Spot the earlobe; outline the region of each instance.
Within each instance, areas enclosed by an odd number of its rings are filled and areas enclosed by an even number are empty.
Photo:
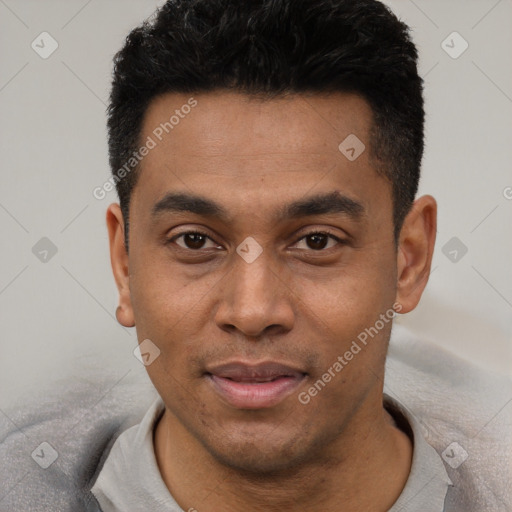
[[[429,277],[436,236],[437,214],[437,205],[435,200],[432,196],[426,195],[416,200],[405,219],[401,230],[397,255],[397,301],[402,306],[401,313],[406,313],[413,310],[418,304]]]
[[[109,237],[110,253],[111,264],[116,284],[119,294],[119,305],[116,311],[116,317],[119,323],[126,327],[133,327],[135,324],[129,285],[129,262],[125,244],[124,221],[120,206],[114,202],[107,208],[106,219]]]
[[[131,306],[129,310],[124,309],[121,305],[116,308],[116,318],[119,323],[125,327],[134,327],[135,325],[131,308]],[[120,302],[122,302],[121,299]]]

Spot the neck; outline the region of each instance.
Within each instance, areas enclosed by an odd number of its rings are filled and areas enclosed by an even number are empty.
[[[213,512],[227,512],[243,510],[263,511],[322,512],[371,510],[384,512],[390,509],[401,493],[409,475],[412,457],[412,444],[408,436],[397,427],[389,414],[382,406],[382,393],[379,398],[364,404],[353,419],[332,445],[322,448],[316,459],[296,467],[293,473],[265,475],[246,474],[223,465],[210,455],[204,448],[178,421],[167,409],[156,426],[154,438],[156,458],[164,481],[174,498],[184,510],[207,510]]]

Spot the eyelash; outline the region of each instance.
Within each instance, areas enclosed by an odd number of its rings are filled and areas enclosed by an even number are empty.
[[[304,239],[314,235],[323,235],[335,240],[338,244],[342,245],[346,243],[346,241],[333,234],[333,233],[327,230],[323,230],[319,231],[312,231],[303,235],[298,239],[296,243]],[[195,230],[190,230],[192,231],[187,231],[174,236],[171,238],[166,240],[166,245],[172,243],[181,237],[188,235],[199,235],[209,239],[209,240],[214,241],[210,236],[203,232]],[[192,249],[186,248],[179,246],[181,249],[193,252],[200,252],[202,249]],[[318,250],[308,249],[314,252],[324,252],[329,249],[320,249]]]

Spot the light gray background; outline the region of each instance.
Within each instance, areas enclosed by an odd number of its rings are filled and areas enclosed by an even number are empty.
[[[113,192],[99,202],[91,193],[109,177],[104,113],[109,91],[112,58],[130,29],[152,13],[162,1],[120,0],[99,1],[0,0],[0,144],[1,166],[0,209],[1,248],[0,285],[0,407],[32,391],[101,365],[111,369],[113,382],[130,372],[146,371],[131,353],[137,344],[135,329],[123,329],[114,319],[117,295],[110,268],[105,213],[108,203],[118,200]],[[420,71],[426,82],[426,149],[420,193],[432,193],[439,202],[438,242],[430,282],[418,309],[398,321],[452,352],[498,372],[512,374],[512,238],[511,234],[512,188],[512,66],[512,2],[508,0],[394,1],[387,3],[410,26],[421,55]],[[30,46],[46,30],[58,43],[58,48],[48,59],[42,59]],[[455,60],[444,51],[442,42],[456,30],[470,46]],[[54,242],[58,251],[48,262],[41,262],[31,250],[43,236]],[[455,236],[469,249],[454,263],[441,250]],[[458,39],[444,43],[461,49]]]

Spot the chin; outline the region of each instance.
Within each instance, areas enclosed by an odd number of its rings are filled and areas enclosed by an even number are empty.
[[[256,477],[274,476],[285,473],[289,476],[301,462],[305,462],[309,457],[307,456],[308,450],[305,443],[297,438],[279,439],[271,439],[270,436],[253,437],[248,439],[229,440],[225,434],[218,444],[212,439],[203,444],[217,462],[235,471]]]
[[[290,474],[292,470],[297,468],[297,460],[295,457],[283,456],[272,449],[269,453],[263,450],[257,450],[254,446],[250,449],[246,449],[242,452],[228,451],[224,453],[212,453],[218,462],[227,467],[239,473],[261,478],[268,477],[274,477],[285,473]]]

